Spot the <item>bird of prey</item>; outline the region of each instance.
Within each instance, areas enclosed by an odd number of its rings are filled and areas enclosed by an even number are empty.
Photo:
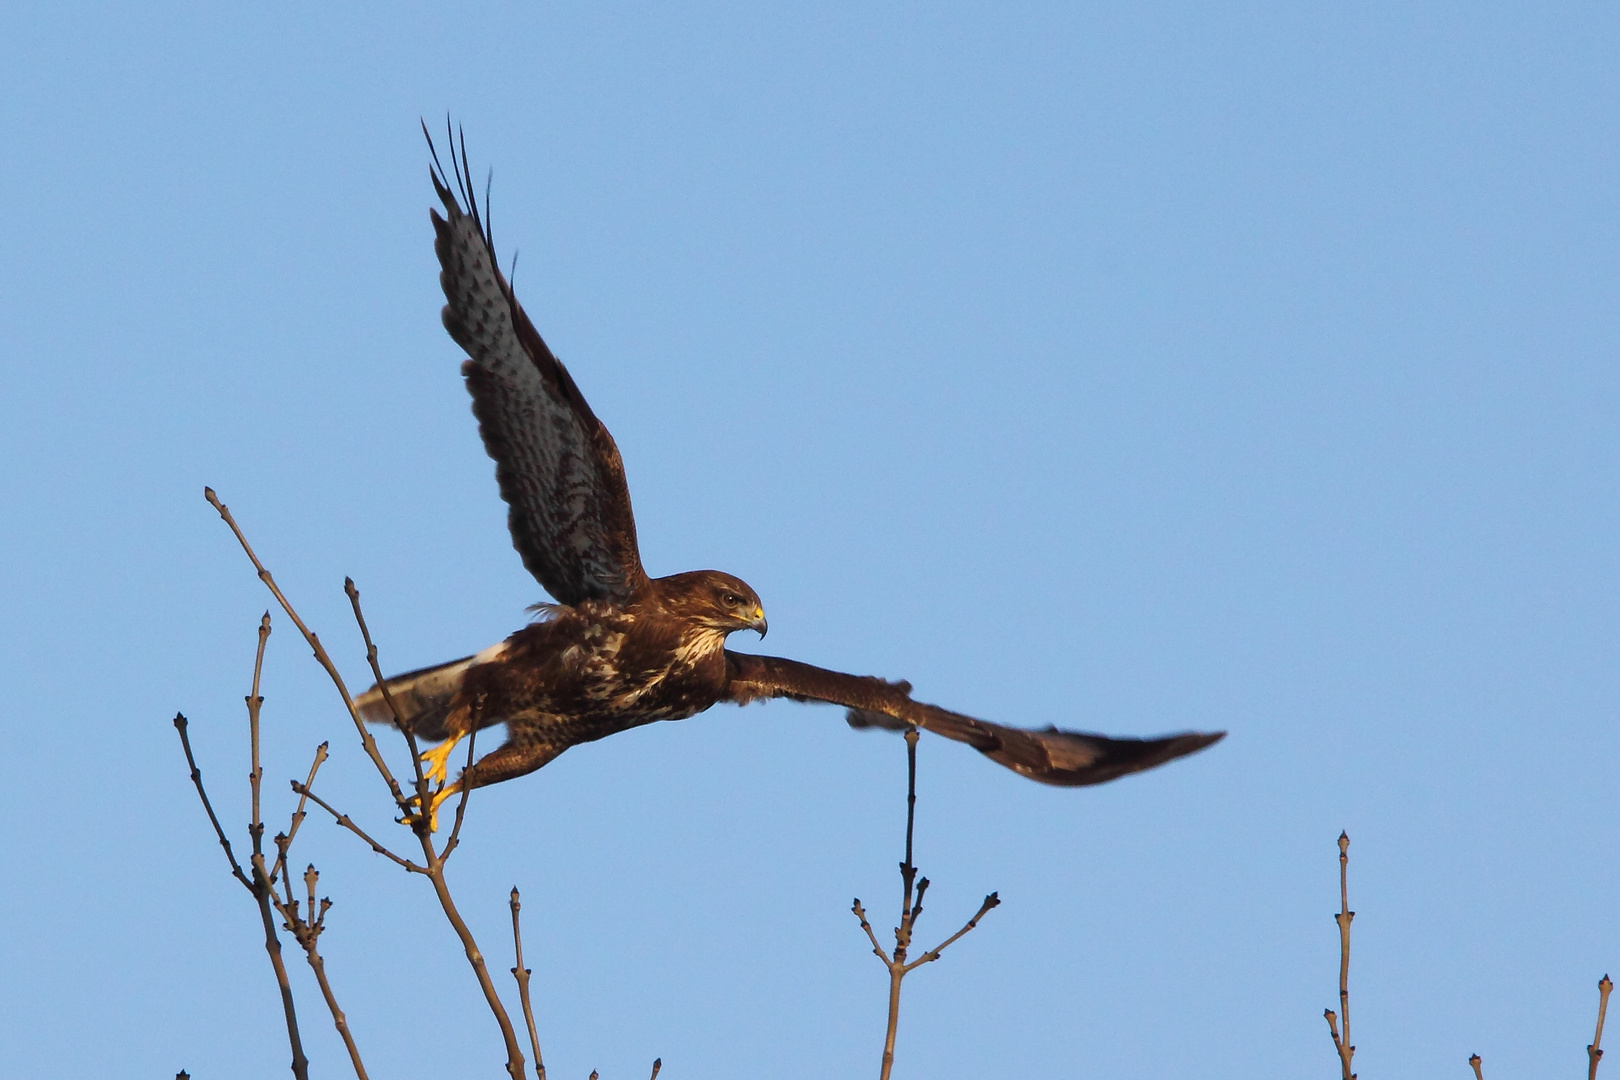
[[[485,448],[493,460],[514,546],[528,569],[557,603],[538,606],[540,618],[475,656],[392,677],[355,702],[368,721],[399,724],[440,744],[422,755],[436,788],[426,814],[432,828],[440,805],[456,791],[491,785],[538,770],[570,747],[655,721],[686,719],[715,705],[778,698],[843,705],[851,727],[918,728],[964,743],[1021,775],[1056,786],[1092,785],[1151,768],[1209,746],[1225,733],[1187,733],[1147,739],[1119,738],[1056,729],[1026,730],[980,720],[912,699],[909,684],[836,672],[785,658],[735,652],[725,647],[728,635],[744,629],[766,636],[766,616],[756,591],[734,575],[706,569],[651,579],[641,565],[625,472],[614,440],[535,328],[497,265],[487,216],[470,193],[464,138],[457,161],[453,136],[449,178],[432,145],[431,179],[445,215],[431,211],[444,295],[443,325],[468,357],[461,367]],[[505,723],[507,741],[448,780],[447,763],[454,746],[470,732]]]

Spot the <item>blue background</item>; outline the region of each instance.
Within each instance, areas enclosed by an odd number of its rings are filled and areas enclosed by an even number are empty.
[[[251,902],[225,872],[168,722],[183,709],[217,804],[237,836],[246,820],[246,691],[263,590],[200,491],[214,485],[357,688],[368,680],[340,582],[353,574],[390,670],[466,655],[516,629],[541,593],[514,555],[439,310],[421,117],[464,121],[475,172],[494,167],[494,235],[529,310],[620,442],[651,572],[724,567],[758,588],[772,622],[769,652],[915,682],[918,697],[1000,720],[1131,734],[1226,727],[1231,737],[1200,757],[1095,790],[1045,790],[938,739],[922,744],[918,861],[935,882],[921,936],[943,935],[996,888],[1004,906],[906,987],[896,1077],[1334,1076],[1322,1011],[1336,999],[1336,835],[1352,834],[1353,1011],[1363,1077],[1462,1076],[1477,1050],[1489,1077],[1580,1073],[1600,974],[1620,965],[1617,677],[1620,18],[1612,4],[636,4],[7,6],[0,17],[5,223],[0,230],[0,587],[8,837],[0,880],[0,1041],[15,1075],[285,1077],[286,1044]],[[897,738],[847,731],[837,710],[777,703],[646,728],[570,752],[538,775],[477,794],[451,882],[505,989],[508,887],[522,887],[539,1023],[552,1076],[707,1077],[870,1075],[880,1052],[885,981],[847,907],[859,894],[883,930],[897,911],[904,754]],[[314,816],[294,849],[335,902],[322,948],[373,1076],[501,1074],[496,1031],[429,890]],[[368,826],[404,839],[325,678],[279,612],[265,672],[266,803],[274,831],[318,741],[334,743],[318,787]],[[291,956],[315,1076],[348,1070],[307,970]]]

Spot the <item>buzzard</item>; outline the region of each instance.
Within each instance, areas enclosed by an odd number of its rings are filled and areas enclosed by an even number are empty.
[[[909,683],[846,674],[783,658],[734,652],[725,647],[728,636],[738,630],[768,631],[765,613],[755,589],[731,574],[707,569],[651,579],[642,567],[624,468],[614,440],[533,325],[498,266],[487,221],[470,189],[464,138],[457,161],[452,138],[453,191],[429,137],[432,183],[445,212],[431,211],[444,294],[443,325],[468,356],[461,368],[486,450],[493,460],[513,543],[525,566],[554,599],[531,624],[477,655],[392,677],[355,702],[368,721],[407,725],[416,735],[441,742],[422,756],[437,787],[426,812],[433,828],[439,806],[455,792],[506,781],[541,768],[570,747],[655,721],[686,719],[715,705],[778,698],[843,705],[851,727],[918,728],[964,743],[1024,776],[1056,786],[1092,785],[1151,768],[1209,746],[1225,733],[1185,733],[1150,739],[1118,738],[1056,729],[1028,730],[995,724],[913,700]],[[446,765],[456,744],[469,733],[504,722],[507,741],[449,780]]]

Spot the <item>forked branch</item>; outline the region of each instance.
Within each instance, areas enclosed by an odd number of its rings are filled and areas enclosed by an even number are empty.
[[[407,796],[390,770],[360,714],[343,679],[320,640],[302,620],[258,557],[228,509],[209,487],[203,493],[233,533],[264,584],[296,626],[339,693],[360,738],[363,749],[387,787],[403,821],[410,826],[421,847],[424,861],[419,866],[390,852],[351,821],[309,791],[308,785],[295,785],[295,790],[330,812],[336,820],[374,848],[408,870],[421,873],[429,879],[445,915],[463,945],[464,952],[500,1030],[507,1055],[506,1068],[511,1080],[524,1080],[524,1059],[513,1025],[494,986],[483,955],[454,902],[445,879],[443,857],[453,849],[455,834],[443,852],[436,847],[427,811],[431,794],[423,773],[415,739],[408,725],[400,724],[412,756],[415,779],[415,799]],[[366,646],[368,661],[379,684],[383,681],[375,650],[360,607],[358,592],[350,579],[344,583]],[[463,787],[457,815],[458,825],[465,808],[468,790]]]
[[[945,949],[976,927],[983,916],[1000,902],[997,893],[987,895],[977,912],[964,926],[938,945],[908,963],[907,959],[916,922],[922,911],[922,902],[930,882],[926,877],[918,879],[913,859],[914,820],[916,800],[916,747],[919,734],[914,726],[905,732],[908,765],[907,812],[904,861],[900,865],[903,897],[900,922],[894,931],[895,943],[892,955],[883,948],[870,924],[861,901],[856,897],[851,908],[872,946],[873,952],[888,970],[890,980],[886,1033],[879,1080],[888,1080],[892,1069],[898,1021],[901,985],[904,976],[924,964],[937,960]]]
[[[250,839],[252,843],[251,876],[240,866],[208,796],[189,741],[188,723],[183,714],[177,713],[173,722],[180,738],[192,781],[227,858],[232,874],[252,895],[258,908],[265,937],[265,948],[270,960],[281,999],[291,1052],[291,1068],[297,1080],[308,1080],[308,1062],[302,1047],[294,1000],[282,953],[273,913],[274,887],[266,868],[262,850],[263,825],[260,818],[259,791],[260,781],[258,731],[259,706],[263,703],[258,692],[266,642],[270,632],[270,620],[267,612],[260,622],[250,693],[247,698],[249,715],[252,767],[250,773],[251,802]]]
[[[291,817],[288,831],[277,835],[274,840],[278,853],[277,861],[272,870],[271,877],[272,883],[285,874],[288,854],[292,843],[306,815],[307,794],[301,794],[296,808]],[[328,756],[329,743],[323,741],[316,750],[312,765],[302,790],[306,792],[313,784],[316,775],[321,765]],[[295,791],[300,791],[295,784]]]
[[[277,910],[282,916],[286,927],[305,950],[307,961],[315,977],[350,1059],[358,1080],[369,1080],[361,1056],[347,1023],[346,1015],[337,1002],[318,949],[318,938],[325,928],[324,920],[332,904],[330,899],[322,898],[317,906],[315,892],[319,874],[311,864],[304,874],[307,902],[301,915],[299,901],[293,897],[291,882],[284,877],[282,882],[285,896],[272,898]]]

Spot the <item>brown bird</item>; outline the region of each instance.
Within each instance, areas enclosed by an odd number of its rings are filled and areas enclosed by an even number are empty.
[[[995,724],[915,701],[909,683],[845,674],[782,658],[726,650],[727,635],[748,628],[766,636],[766,615],[754,589],[730,574],[709,569],[650,579],[641,565],[625,472],[614,440],[532,324],[498,267],[488,226],[469,190],[464,138],[458,162],[452,137],[453,191],[429,137],[432,182],[446,215],[431,211],[446,303],[442,323],[469,357],[461,366],[485,448],[493,459],[515,549],[556,604],[537,605],[541,618],[477,655],[393,677],[356,700],[366,720],[406,725],[418,736],[443,742],[422,755],[438,787],[427,812],[433,825],[440,805],[456,791],[495,784],[534,771],[573,746],[655,721],[686,719],[715,705],[778,698],[842,705],[851,727],[920,728],[966,744],[1024,776],[1056,786],[1092,785],[1151,768],[1211,745],[1225,733],[1184,733],[1149,739],[1119,738],[1056,729],[1028,730]],[[507,740],[446,783],[448,755],[468,733],[504,722]]]

